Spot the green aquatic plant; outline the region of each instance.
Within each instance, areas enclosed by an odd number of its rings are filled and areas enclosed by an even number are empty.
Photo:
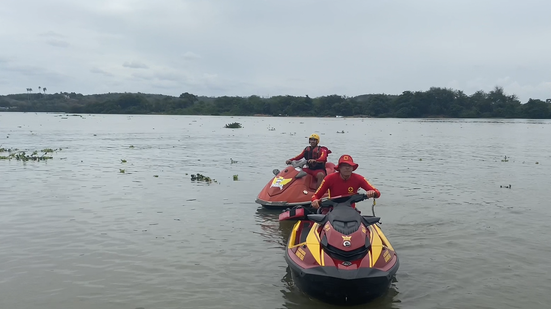
[[[507,157],[508,156],[504,156],[504,159],[501,160],[501,162],[508,162],[509,161]]]
[[[120,174],[121,173],[125,173],[125,169],[119,169]]]
[[[217,183],[217,181],[216,180],[204,175],[198,173],[196,174],[191,174],[191,180],[194,181],[205,182],[211,184],[209,183],[213,183],[211,182]]]
[[[226,123],[225,128],[242,128],[242,124],[237,122],[232,122],[234,123],[227,124]]]
[[[121,163],[127,163],[127,160],[123,159],[121,159]]]
[[[233,175],[233,179],[234,181],[238,181],[238,175]]]
[[[6,149],[2,148],[0,152],[7,152],[10,154],[7,156],[0,156],[0,160],[10,160],[14,159],[18,161],[24,161],[22,162],[33,161],[43,161],[48,160],[54,158],[46,154],[51,153],[58,150],[48,149],[43,149],[41,155],[39,155],[39,151],[33,151],[30,155],[25,151],[18,151],[17,149],[11,150],[13,149]]]

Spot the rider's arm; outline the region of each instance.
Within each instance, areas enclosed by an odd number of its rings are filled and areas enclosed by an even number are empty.
[[[329,184],[327,181],[327,179],[324,179],[321,184],[312,197],[312,201],[321,199],[322,196],[326,193],[329,188]]]
[[[379,190],[374,187],[363,177],[362,178],[360,181],[360,187],[367,191],[373,190],[374,192],[375,190],[375,198],[379,198],[381,194]]]
[[[317,162],[323,163],[327,161],[327,155],[328,157],[327,150],[323,148],[321,148],[321,153],[319,158],[315,159],[316,163]]]
[[[305,153],[305,150],[303,150],[299,155],[293,158],[292,158],[288,160],[293,161],[299,160],[303,158]]]

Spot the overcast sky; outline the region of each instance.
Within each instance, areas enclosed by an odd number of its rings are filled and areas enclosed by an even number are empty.
[[[316,97],[334,94],[350,96],[375,93],[399,94],[405,91],[425,91],[432,87],[445,87],[463,91],[469,95],[479,90],[487,92],[500,85],[507,94],[516,94],[524,104],[530,97],[544,100],[551,97],[551,1],[543,0],[273,0],[0,0],[0,95],[25,92],[26,88],[47,87],[47,93],[68,92],[91,94],[114,92],[144,92],[178,96],[184,92],[208,96],[291,95]]]

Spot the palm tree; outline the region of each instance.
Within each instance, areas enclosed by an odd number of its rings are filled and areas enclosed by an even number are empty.
[[[44,95],[46,92],[47,88],[45,86],[43,89]]]
[[[28,95],[27,96],[29,102],[30,100],[30,93],[32,92],[32,88],[26,88]]]

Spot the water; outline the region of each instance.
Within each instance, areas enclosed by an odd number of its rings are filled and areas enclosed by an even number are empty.
[[[91,308],[336,308],[307,297],[294,288],[283,255],[283,249],[292,225],[276,221],[278,212],[265,210],[254,203],[257,194],[272,177],[271,169],[283,167],[284,161],[300,152],[312,132],[321,134],[321,143],[333,151],[329,158],[334,163],[342,153],[350,153],[359,164],[358,171],[382,192],[375,211],[382,219],[382,228],[400,256],[401,264],[396,280],[387,295],[361,308],[547,308],[551,300],[548,290],[551,285],[548,242],[551,192],[548,185],[551,172],[551,121],[515,120],[461,120],[302,118],[96,115],[69,116],[56,114],[0,113],[0,147],[32,151],[47,148],[62,149],[45,162],[0,161],[0,308]],[[189,176],[198,172],[217,180],[211,184],[192,182]],[[224,129],[225,123],[242,122],[243,129]],[[370,212],[370,203],[363,202],[357,208]]]

